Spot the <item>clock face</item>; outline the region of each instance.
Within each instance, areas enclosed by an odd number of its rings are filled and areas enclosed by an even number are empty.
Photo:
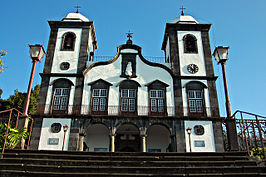
[[[199,68],[196,64],[189,64],[187,67],[188,72],[193,73],[191,74],[196,74],[194,73],[198,72]]]

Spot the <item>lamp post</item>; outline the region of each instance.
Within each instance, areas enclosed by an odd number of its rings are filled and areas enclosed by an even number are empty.
[[[29,45],[30,49],[30,56],[32,60],[33,63],[32,68],[30,79],[28,87],[27,94],[25,101],[23,115],[26,116],[28,115],[28,110],[30,99],[31,90],[34,76],[36,65],[38,60],[40,63],[40,61],[43,57],[45,53],[44,49],[42,45],[37,44],[35,45]]]
[[[229,148],[229,150],[233,151],[237,151],[238,149],[237,133],[236,128],[236,124],[235,119],[232,118],[231,105],[229,97],[229,93],[228,90],[226,73],[225,68],[226,61],[228,60],[228,53],[229,47],[228,47],[219,46],[215,48],[213,55],[218,64],[221,64],[223,77],[224,88],[226,103],[225,102],[226,106],[227,117],[225,122],[226,124],[227,133]]]
[[[191,130],[192,130],[189,126],[186,130],[188,134],[189,138],[189,144],[190,152],[192,152],[191,143]]]
[[[68,125],[64,125],[63,127],[64,135],[63,139],[62,152],[64,149],[65,141],[66,133],[68,129]]]

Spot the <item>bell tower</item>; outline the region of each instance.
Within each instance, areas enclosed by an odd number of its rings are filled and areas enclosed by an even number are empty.
[[[45,105],[53,104],[54,91],[55,89],[54,84],[57,80],[64,79],[72,85],[70,90],[69,97],[67,101],[69,105],[81,105],[82,91],[83,93],[84,78],[82,73],[87,66],[88,61],[93,61],[94,51],[98,48],[97,44],[94,26],[94,23],[80,13],[79,13],[78,8],[76,13],[70,13],[64,18],[60,21],[48,21],[49,25],[51,29],[44,69],[42,74],[41,72],[42,80],[40,93],[39,100],[39,108],[40,113],[47,112],[48,111]],[[59,83],[59,87],[64,87],[64,83],[62,86]]]
[[[192,16],[184,15],[183,8],[182,10],[181,16],[166,24],[165,32],[162,47],[165,53],[166,62],[170,64],[171,69],[174,74],[174,90],[176,113],[178,115],[190,116],[192,115],[203,114],[206,116],[219,117],[219,112],[216,87],[215,82],[217,78],[214,74],[212,60],[209,38],[209,31],[212,24],[199,24]]]

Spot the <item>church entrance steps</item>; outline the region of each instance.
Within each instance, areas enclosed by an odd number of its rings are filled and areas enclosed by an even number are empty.
[[[162,161],[155,161],[157,160],[152,161],[148,160],[149,161],[139,161],[133,160],[129,161],[103,160],[77,160],[55,159],[43,159],[25,158],[21,159],[13,158],[5,158],[6,165],[7,164],[28,164],[32,163],[35,164],[44,165],[48,163],[48,161],[50,165],[75,166],[84,166],[89,165],[100,166],[98,165],[107,166],[127,166],[156,167],[191,167],[196,166],[200,167],[203,166],[203,167],[207,165],[208,166],[252,166],[257,165],[255,161],[240,160],[232,161],[233,160],[227,161],[218,161],[212,160],[204,161],[200,160],[195,162],[195,161]],[[4,164],[0,164],[1,167]]]
[[[39,151],[7,150],[2,159],[0,159],[0,177],[21,176],[39,176],[37,177],[61,176],[126,176],[200,176],[266,176],[265,166],[259,166],[256,161],[250,159],[245,152],[208,153],[127,153],[93,152]]]

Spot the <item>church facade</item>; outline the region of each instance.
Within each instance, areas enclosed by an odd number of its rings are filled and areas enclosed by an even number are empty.
[[[134,44],[129,33],[127,42],[117,47],[117,54],[107,61],[94,61],[94,53],[98,47],[95,32],[94,23],[79,13],[70,13],[60,21],[48,21],[51,29],[43,74],[41,73],[42,80],[37,112],[35,119],[30,146],[31,149],[48,150],[91,151],[122,152],[224,152],[222,128],[223,117],[220,117],[215,82],[217,78],[214,74],[209,38],[210,24],[200,24],[191,16],[182,15],[166,25],[162,48],[165,53],[165,63],[150,62],[142,56],[142,48]]]

